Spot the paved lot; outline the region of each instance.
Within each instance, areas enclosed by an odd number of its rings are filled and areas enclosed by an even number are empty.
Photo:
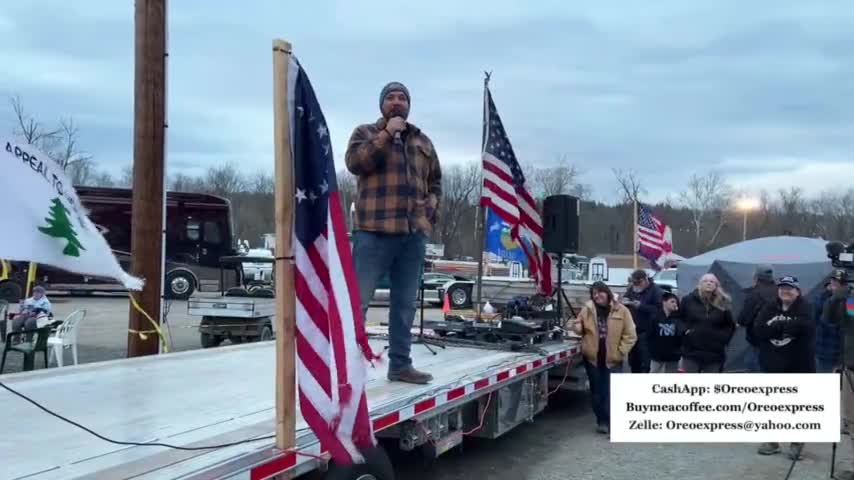
[[[128,299],[117,296],[99,295],[88,297],[78,297],[50,295],[56,318],[64,318],[73,311],[80,309],[86,310],[86,316],[80,325],[78,353],[80,363],[84,363],[126,358],[129,305]],[[164,328],[171,351],[183,351],[201,348],[199,334],[197,329],[200,318],[187,315],[187,301],[171,301],[168,305],[168,311]],[[378,325],[387,318],[387,308],[380,306],[369,308],[368,317],[368,325]],[[10,353],[4,373],[20,372],[21,364],[20,357]],[[441,319],[441,310],[425,308],[425,318],[436,317]],[[71,362],[71,351],[67,350],[64,358],[67,365]],[[42,359],[36,359],[36,368],[42,368]]]
[[[535,423],[523,425],[496,441],[476,440],[466,441],[464,455],[455,450],[442,457],[429,470],[420,467],[407,456],[397,453],[398,477],[415,480],[469,480],[476,478],[495,480],[538,480],[595,479],[624,480],[636,479],[773,480],[785,478],[790,463],[784,456],[762,457],[755,453],[756,445],[742,444],[701,445],[637,444],[612,444],[604,437],[594,432],[593,421],[586,395],[568,394],[557,397]],[[128,303],[124,298],[52,296],[56,314],[60,318],[77,309],[87,309],[87,314],[80,331],[80,361],[84,363],[122,358],[126,356]],[[198,319],[186,315],[186,302],[172,302],[167,319],[167,331],[173,352],[200,348],[196,326]],[[831,447],[825,443],[806,446],[805,457],[795,468],[790,480],[820,479],[828,478]],[[839,466],[851,467],[852,445],[846,439],[839,449]],[[388,312],[385,308],[373,308],[369,313],[369,324],[378,325]],[[18,357],[9,359],[7,372],[20,370],[20,361]],[[440,310],[430,309],[424,313],[427,318],[441,315]],[[66,352],[66,362],[70,362],[70,352]]]

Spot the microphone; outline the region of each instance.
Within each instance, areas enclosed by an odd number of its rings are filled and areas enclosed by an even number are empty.
[[[402,145],[402,140],[400,131],[396,131],[394,137],[394,143],[397,145]]]

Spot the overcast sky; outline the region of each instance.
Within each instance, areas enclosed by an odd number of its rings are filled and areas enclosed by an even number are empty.
[[[845,2],[725,1],[590,2],[538,1],[530,3],[491,0],[414,2],[292,1],[197,1],[169,2],[169,128],[167,161],[170,172],[199,173],[211,165],[231,160],[249,171],[272,167],[272,38],[288,39],[312,80],[328,122],[339,167],[349,135],[357,124],[377,119],[379,90],[389,80],[403,81],[413,93],[411,120],[431,135],[444,165],[479,160],[483,70],[493,70],[491,90],[518,157],[523,161],[551,162],[565,154],[581,169],[597,200],[613,200],[615,189],[612,168],[638,169],[653,202],[680,190],[691,173],[719,167],[736,186],[776,188],[798,185],[810,192],[848,186],[854,174],[851,152],[854,145],[854,5]],[[29,112],[48,123],[72,115],[82,131],[81,146],[94,155],[100,167],[117,173],[132,160],[134,2],[130,0],[27,0],[0,4],[0,96],[20,94]],[[4,102],[0,125],[6,133],[13,127],[12,110]]]

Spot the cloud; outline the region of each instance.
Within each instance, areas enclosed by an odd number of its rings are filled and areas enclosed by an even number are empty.
[[[640,172],[652,202],[679,191],[691,173],[721,168],[734,185],[753,188],[799,182],[808,191],[820,191],[829,180],[828,172],[848,172],[854,140],[854,83],[853,31],[854,7],[842,4],[829,6],[801,2],[667,1],[639,4],[539,2],[534,7],[508,1],[416,3],[400,7],[329,0],[290,6],[270,0],[241,5],[225,2],[214,9],[204,4],[172,2],[169,13],[169,170],[195,172],[230,159],[249,170],[272,167],[271,39],[278,37],[289,39],[312,80],[328,120],[336,157],[341,167],[347,140],[355,125],[376,120],[379,88],[390,79],[404,81],[413,94],[412,120],[430,134],[444,163],[477,161],[480,147],[483,71],[493,71],[490,87],[518,157],[526,162],[551,163],[564,154],[578,165],[597,198],[608,201],[617,198],[612,168],[633,168]],[[103,0],[80,5],[56,0],[37,0],[0,7],[0,31],[16,40],[0,44],[0,62],[14,67],[0,70],[0,95],[20,94],[29,110],[48,123],[72,115],[80,126],[85,146],[103,166],[118,171],[133,155],[133,5]],[[9,125],[8,109],[0,125]]]

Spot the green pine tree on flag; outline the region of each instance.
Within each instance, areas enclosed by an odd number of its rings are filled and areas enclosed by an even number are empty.
[[[48,224],[47,226],[37,228],[42,232],[52,237],[64,239],[68,242],[63,251],[64,255],[80,257],[80,250],[86,250],[77,238],[77,234],[70,220],[68,211],[59,198],[52,199],[52,205],[50,208],[50,217],[45,219]]]

